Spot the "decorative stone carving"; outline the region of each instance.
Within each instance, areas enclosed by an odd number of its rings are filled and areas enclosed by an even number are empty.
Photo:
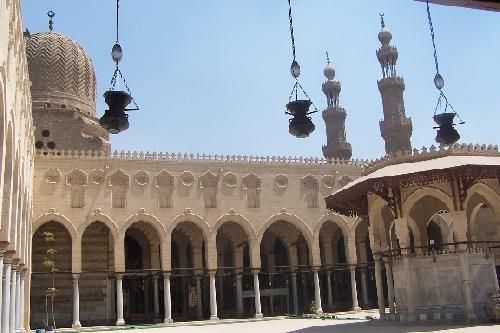
[[[47,172],[45,174],[45,180],[47,183],[54,184],[58,183],[60,180],[61,175],[59,170],[55,168],[54,168],[47,170]]]
[[[261,179],[257,175],[251,172],[242,179],[243,187],[246,191],[247,203],[248,208],[260,208],[260,201]]]
[[[69,185],[76,185],[83,186],[87,185],[87,178],[88,178],[86,173],[80,169],[77,168],[72,170],[66,175],[66,184]]]
[[[337,187],[340,188],[344,187],[344,186],[353,181],[353,179],[349,176],[347,175],[343,175],[342,177],[337,180]]]
[[[282,174],[275,176],[275,185],[279,188],[283,189],[287,188],[288,184],[288,178],[286,175]]]
[[[172,198],[172,194],[174,187],[174,176],[167,171],[163,170],[156,175],[155,180],[155,186],[158,190],[158,208],[169,208],[173,207]]]
[[[123,170],[119,169],[111,173],[109,177],[109,186],[112,187],[112,208],[126,208],[126,196],[127,190],[130,185],[130,177]]]
[[[223,175],[223,182],[225,186],[231,187],[235,187],[237,184],[237,178],[235,174],[231,172],[228,172]]]
[[[318,198],[319,182],[317,178],[311,175],[307,175],[301,179],[301,184],[303,189],[305,193],[305,198],[307,205],[308,208],[318,208]]]
[[[181,184],[185,186],[186,187],[191,187],[194,183],[194,178],[195,180],[194,174],[189,171],[184,171],[180,176],[179,181],[180,179]]]
[[[236,214],[236,210],[234,208],[230,208],[229,213],[229,214],[234,215]]]
[[[136,172],[134,176],[134,180],[138,185],[143,186],[147,185],[148,184],[150,180],[150,176],[149,175],[146,171],[142,170],[140,170]]]
[[[83,208],[85,205],[85,187],[87,184],[87,174],[79,169],[74,169],[66,175],[66,184],[71,187],[70,190],[70,208]]]
[[[327,189],[331,189],[335,187],[335,177],[332,175],[324,175],[322,179],[322,185]]]
[[[130,176],[123,171],[124,170],[118,169],[114,171],[113,171],[108,178],[109,178],[109,186],[116,186],[129,187],[130,185]]]
[[[89,177],[91,182],[98,185],[103,183],[105,179],[105,174],[104,170],[100,169],[96,169],[92,170]]]
[[[204,203],[205,208],[217,208],[217,200],[216,198],[218,186],[218,176],[210,171],[207,171],[199,178],[200,182],[200,189],[202,190]]]

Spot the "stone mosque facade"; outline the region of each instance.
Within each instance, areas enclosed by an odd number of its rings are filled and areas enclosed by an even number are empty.
[[[112,152],[109,135],[99,124],[95,108],[96,80],[91,60],[83,48],[70,38],[56,32],[24,33],[19,0],[8,0],[0,2],[0,137],[2,152],[0,171],[0,188],[2,192],[0,242],[0,265],[3,269],[3,279],[0,285],[0,326],[3,333],[44,327],[46,290],[51,287],[51,280],[44,263],[47,248],[55,248],[56,278],[55,316],[58,327],[108,325],[272,316],[310,312],[321,313],[391,306],[389,299],[394,285],[391,269],[374,264],[373,230],[367,217],[347,213],[342,215],[327,209],[324,198],[362,176],[367,161],[350,160],[352,152],[345,130],[346,110],[340,106],[340,84],[330,63],[324,70],[326,81],[321,85],[327,101],[323,116],[327,131],[327,142],[323,149],[324,158],[274,157],[136,152]],[[384,26],[378,35],[382,47],[376,52],[384,74],[378,84],[382,99],[384,119],[379,123],[387,154],[411,149],[412,120],[406,117],[403,100],[404,80],[396,75],[397,48],[389,44],[393,35]],[[54,242],[49,244],[43,239],[46,232],[54,234]],[[494,231],[498,233],[498,218],[491,217]]]

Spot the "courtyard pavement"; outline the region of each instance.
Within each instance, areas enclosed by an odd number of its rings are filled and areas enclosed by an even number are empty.
[[[142,328],[126,330],[126,332],[135,331],[142,333],[161,333],[165,332],[180,333],[191,333],[195,332],[212,333],[276,333],[292,332],[297,333],[361,333],[365,332],[370,333],[395,333],[432,332],[453,333],[457,332],[472,333],[500,333],[500,325],[473,325],[469,326],[461,325],[428,325],[424,324],[416,325],[407,325],[396,322],[384,322],[361,320],[332,320],[310,319],[274,319],[272,320],[241,322],[225,323],[225,321],[221,321],[217,324],[205,324],[199,323],[187,325]]]

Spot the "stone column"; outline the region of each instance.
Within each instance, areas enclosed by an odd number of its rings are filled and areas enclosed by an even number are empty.
[[[332,290],[331,277],[331,273],[332,272],[328,271],[326,273],[327,280],[328,304],[329,311],[333,311],[333,297]]]
[[[466,321],[474,320],[476,318],[473,307],[471,291],[470,284],[468,258],[468,254],[467,250],[459,254],[460,266],[460,274],[462,282],[462,290],[464,298],[464,311]]]
[[[20,312],[19,310],[18,328],[16,331],[19,333],[23,333],[25,332],[24,325],[24,302],[25,274],[25,270],[20,271],[19,290],[19,300],[20,298],[19,306]]]
[[[258,271],[254,271],[254,287],[255,305],[255,309],[256,313],[255,314],[255,318],[262,318],[263,316],[261,308],[260,290],[259,281],[259,273]]]
[[[215,276],[216,272],[212,270],[209,274],[210,278],[210,309],[211,313],[210,320],[219,320],[219,319],[217,315],[217,306],[216,285]]]
[[[377,296],[380,319],[382,320],[385,319],[385,303],[383,290],[382,271],[381,255],[380,254],[376,254],[374,255],[375,265],[375,276],[377,292]]]
[[[368,290],[367,283],[367,269],[365,268],[364,267],[361,271],[361,282],[362,294],[363,304],[365,308],[368,308],[369,307],[368,303],[369,303],[368,297],[368,293],[367,288]]]
[[[164,306],[165,312],[164,323],[169,324],[169,323],[173,323],[172,316],[171,307],[171,303],[170,282],[170,275],[169,273],[165,273],[163,274],[164,278]]]
[[[319,280],[318,271],[317,269],[314,269],[313,273],[314,277],[313,278],[314,282],[315,294],[316,314],[320,315],[321,314],[323,313],[321,301],[321,293]]]
[[[11,295],[10,303],[9,324],[9,332],[13,332],[15,330],[16,326],[16,321],[15,323],[16,315],[16,304],[17,300],[16,297],[17,289],[16,291],[17,285],[17,273],[18,267],[17,263],[12,265],[11,276],[10,297]]]
[[[355,311],[359,311],[361,310],[358,304],[356,280],[356,274],[355,267],[351,267],[350,270],[351,291],[352,295],[352,309]]]
[[[0,272],[2,276],[2,280],[0,283],[0,331],[3,332],[3,323],[2,319],[3,313],[3,305],[2,307],[3,299],[3,286],[4,284],[3,279],[4,259],[4,255],[5,251],[4,249],[0,249],[0,266],[1,272]]]
[[[156,321],[159,317],[160,316],[159,311],[159,303],[158,284],[158,274],[157,276],[156,274],[152,276],[153,282],[153,292],[154,312],[154,320]]]
[[[81,328],[80,318],[79,316],[80,312],[79,305],[79,274],[74,274],[72,275],[73,285],[73,320],[72,327],[75,328]]]
[[[415,307],[413,293],[413,287],[411,271],[411,264],[409,254],[405,254],[403,260],[405,275],[405,280],[407,281],[406,285],[407,305],[407,320],[410,321],[416,321]]]
[[[388,259],[385,263],[387,281],[388,291],[388,302],[391,318],[392,319],[394,319],[395,313],[395,303],[394,284],[393,275],[391,262]]]
[[[242,276],[241,274],[237,274],[236,277],[236,294],[237,312],[241,315],[243,315],[244,311],[243,307],[243,303],[242,280]]]
[[[21,305],[21,267],[18,267],[18,269],[16,273],[16,301],[15,308],[16,306],[15,317],[15,324],[14,328],[15,332],[19,332],[20,333],[22,329],[22,325],[20,323],[20,313],[22,312]]]
[[[294,313],[297,314],[299,313],[298,304],[297,284],[297,279],[296,275],[298,275],[294,272],[292,273],[291,274],[292,292],[293,301],[293,305]]]
[[[197,318],[198,320],[202,320],[203,318],[203,312],[202,297],[201,278],[200,276],[196,276],[196,286],[197,300],[198,298],[197,305]]]
[[[125,326],[125,323],[123,315],[123,289],[122,285],[123,281],[123,274],[116,274],[116,285],[117,301],[116,305],[117,309],[117,317],[116,326]]]
[[[4,259],[2,283],[3,287],[2,303],[1,324],[2,324],[1,329],[1,333],[11,333],[9,329],[9,323],[10,301],[11,279],[12,259],[9,257],[5,257]]]

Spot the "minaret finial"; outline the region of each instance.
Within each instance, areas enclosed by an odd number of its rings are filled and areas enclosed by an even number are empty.
[[[326,54],[327,64],[330,64],[330,60],[328,51],[326,51]]]
[[[49,17],[49,29],[52,33],[53,29],[53,17],[55,17],[55,12],[54,12],[51,10],[47,12],[47,16]]]
[[[381,25],[382,29],[385,28],[385,24],[384,17],[385,14],[383,13],[379,13],[381,21]]]

